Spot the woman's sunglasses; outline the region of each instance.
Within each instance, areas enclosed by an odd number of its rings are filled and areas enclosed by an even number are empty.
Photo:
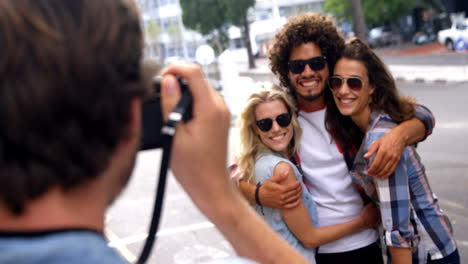
[[[323,69],[325,67],[326,63],[326,57],[324,56],[317,56],[319,57],[314,57],[307,60],[293,60],[288,62],[288,67],[290,71],[294,74],[299,74],[303,72],[305,68],[306,65],[309,65],[310,68],[315,71],[319,71]]]
[[[264,118],[266,119],[257,120],[256,123],[257,126],[261,131],[266,132],[270,131],[273,125],[273,120],[270,118]],[[278,125],[282,127],[287,127],[291,122],[292,114],[290,113],[284,113],[279,115],[278,115],[275,119]]]
[[[360,91],[363,85],[363,81],[360,78],[356,77],[349,77],[347,78],[339,76],[331,76],[328,82],[329,86],[332,91],[338,91],[343,85],[346,81],[347,86],[352,90],[357,92]]]

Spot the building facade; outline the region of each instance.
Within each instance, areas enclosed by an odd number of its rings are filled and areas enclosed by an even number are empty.
[[[149,57],[154,57],[159,58],[164,61],[180,58],[187,60],[194,60],[196,48],[207,41],[198,33],[185,28],[182,21],[182,10],[178,0],[135,0],[141,11],[143,19],[142,23],[145,31],[145,55]],[[255,8],[252,10],[251,41],[258,55],[263,47],[273,35],[284,23],[288,17],[299,13],[308,11],[321,12],[323,6],[324,0],[256,0]],[[231,42],[230,47],[240,48],[244,44],[240,40],[240,30],[235,28],[231,30]]]
[[[157,58],[164,62],[180,59],[189,60],[194,60],[196,48],[205,42],[204,38],[199,33],[185,28],[182,21],[182,10],[178,0],[136,0],[142,14],[143,21],[142,22],[145,33],[145,56]]]
[[[252,49],[253,53],[258,56],[265,56],[270,45],[270,42],[276,33],[283,25],[290,16],[305,12],[314,12],[321,13],[323,9],[324,0],[256,0],[255,6],[251,13],[250,18],[252,22],[250,26],[250,34]],[[229,49],[237,49],[243,47],[243,43],[241,40],[241,32],[239,28],[235,27],[231,27],[229,31],[230,42]]]

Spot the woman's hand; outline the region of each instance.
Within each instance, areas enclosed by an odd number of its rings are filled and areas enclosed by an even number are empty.
[[[362,229],[374,228],[378,226],[380,224],[381,216],[380,218],[380,213],[378,209],[375,205],[374,203],[369,203],[363,208],[359,217],[359,219],[362,225]]]

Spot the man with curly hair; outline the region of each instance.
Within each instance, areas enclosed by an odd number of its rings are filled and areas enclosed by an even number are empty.
[[[344,46],[345,42],[332,21],[327,17],[313,13],[305,13],[289,19],[282,29],[275,37],[269,53],[271,71],[279,78],[280,84],[284,87],[295,97],[298,109],[298,118],[303,131],[303,135],[296,162],[302,168],[305,183],[316,202],[318,207],[319,227],[342,223],[357,217],[363,208],[364,202],[359,191],[352,182],[349,172],[352,157],[347,153],[342,153],[325,126],[326,102],[333,99],[327,86],[328,79]],[[378,177],[387,177],[392,174],[405,146],[422,140],[431,133],[434,123],[433,117],[429,110],[423,107],[418,107],[417,117],[402,123],[384,138],[374,144],[365,157],[378,153],[368,173]],[[317,263],[367,263],[371,264],[382,263],[382,256],[378,241],[378,235],[375,229],[367,229],[319,247],[316,257]],[[251,185],[240,180],[240,188],[246,198],[252,203],[260,203],[264,206],[283,209],[293,208],[300,203],[300,184],[282,184],[286,175],[277,175],[259,185]]]

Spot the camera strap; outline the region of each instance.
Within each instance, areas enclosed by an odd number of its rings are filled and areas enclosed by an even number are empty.
[[[168,119],[162,128],[162,134],[163,138],[162,142],[163,146],[163,154],[160,167],[160,171],[155,200],[152,217],[148,234],[142,251],[136,264],[142,264],[146,262],[151,253],[151,251],[156,240],[156,236],[159,226],[165,192],[167,173],[169,166],[171,154],[173,138],[177,128],[177,126],[182,120],[185,121],[191,119],[192,111],[192,97],[188,89],[182,89],[182,96],[175,108],[169,115]]]

